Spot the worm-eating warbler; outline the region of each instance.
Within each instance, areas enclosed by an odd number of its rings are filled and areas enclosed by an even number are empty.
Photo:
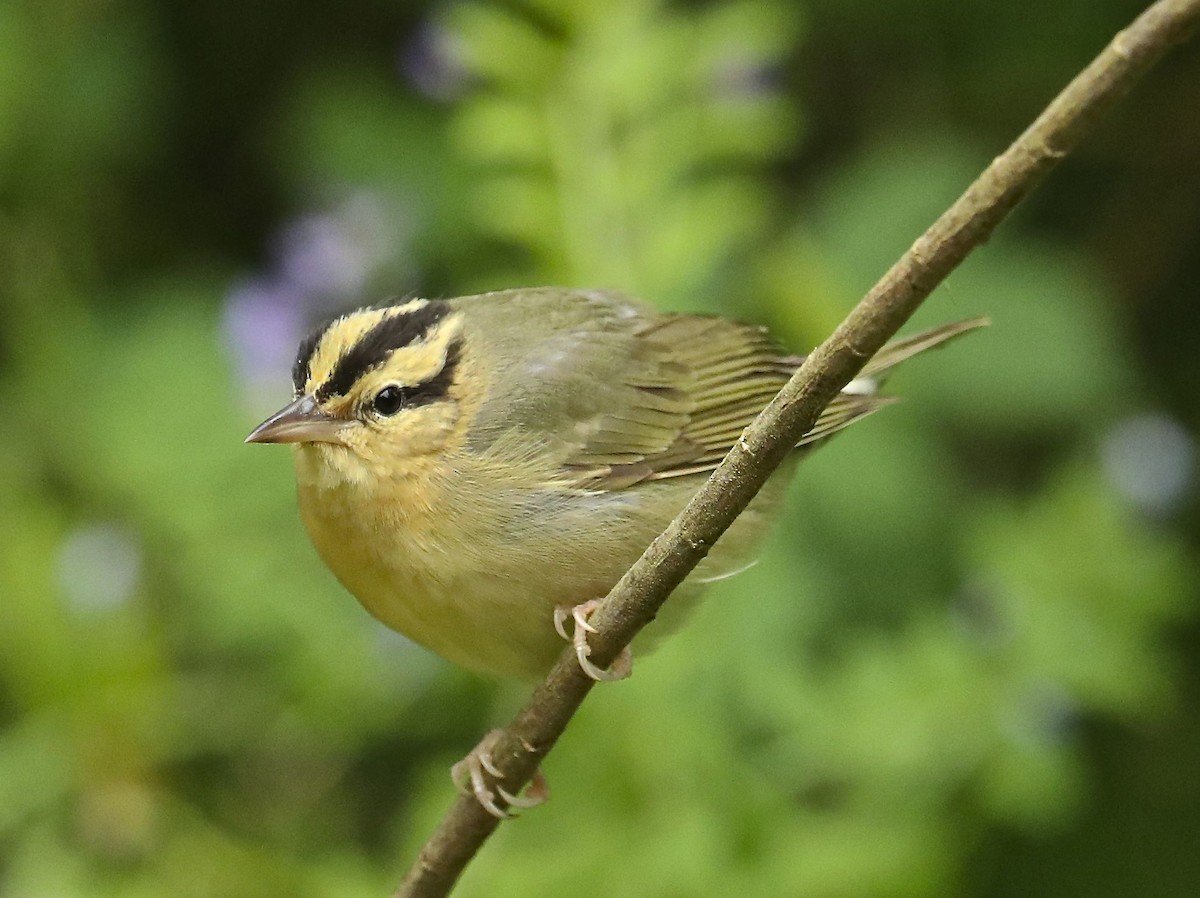
[[[763,329],[715,317],[662,313],[614,292],[538,288],[363,309],[328,322],[301,342],[293,371],[295,400],[250,433],[247,442],[293,443],[301,516],[319,553],[344,586],[379,620],[455,663],[488,674],[533,678],[544,673],[560,650],[563,612],[602,597],[684,504],[803,359],[783,352]],[[878,375],[905,359],[982,323],[971,319],[886,346],[827,408],[800,447],[819,441],[887,404],[876,392]],[[665,607],[682,608],[702,584],[744,569],[769,509],[787,480],[776,475]],[[587,661],[585,616],[576,613],[576,647],[585,671],[604,675]]]
[[[587,614],[686,502],[750,422],[803,361],[784,352],[762,329],[719,318],[661,313],[617,293],[545,288],[499,292],[451,300],[415,299],[398,305],[360,310],[328,322],[301,343],[293,370],[295,400],[254,430],[246,441],[294,443],[301,516],[320,555],[347,589],[379,620],[450,660],[483,673],[533,678],[546,671],[568,637],[585,672],[600,680],[626,675],[630,666],[628,650],[605,672],[589,662]],[[798,446],[811,445],[882,407],[877,376],[913,355],[984,323],[971,319],[886,346],[828,407]],[[674,616],[705,583],[741,571],[788,476],[784,470],[772,478],[665,607]],[[491,753],[493,732],[451,771],[456,783],[496,817],[507,816],[495,793],[510,806],[529,807],[543,800],[547,787],[539,772],[523,798],[499,788]],[[574,618],[572,637],[563,625]]]

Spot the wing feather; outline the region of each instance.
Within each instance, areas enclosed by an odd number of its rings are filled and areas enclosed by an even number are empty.
[[[784,352],[763,329],[714,317],[662,314],[614,292],[547,289],[502,292],[454,301],[475,304],[467,320],[486,332],[494,354],[482,366],[491,371],[488,393],[467,439],[488,446],[502,433],[517,430],[540,442],[586,489],[620,490],[644,481],[702,474],[714,469],[747,426],[780,390],[804,359]],[[855,392],[842,394],[830,404],[797,446],[815,444],[895,400],[873,393],[879,375],[912,356],[987,322],[974,319],[947,325],[888,345],[866,365]],[[522,320],[547,319],[535,330],[546,335],[531,343],[529,332],[496,326],[504,316],[522,316]]]

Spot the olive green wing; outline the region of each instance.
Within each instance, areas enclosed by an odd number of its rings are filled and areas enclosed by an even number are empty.
[[[789,379],[803,359],[785,354],[764,329],[714,317],[662,314],[614,292],[544,289],[491,294],[463,302],[476,302],[474,325],[490,333],[489,392],[471,431],[481,446],[514,429],[533,437],[588,488],[616,490],[644,481],[711,472],[747,426]],[[950,325],[889,345],[863,369],[865,373],[832,402],[798,446],[824,439],[894,400],[877,395],[878,376],[903,360],[981,324],[975,321]],[[510,327],[513,316],[529,324],[524,330]]]
[[[678,461],[672,458],[646,459],[642,465],[650,467],[649,480],[709,472],[718,465],[746,427],[771,400],[803,362],[805,357],[785,356],[764,330],[719,319],[678,316],[667,318],[652,330],[653,336],[675,348],[677,359],[695,373],[690,392],[695,401],[690,419],[681,432],[681,439],[701,448],[695,457]],[[888,344],[864,366],[862,373],[826,406],[814,425],[797,443],[798,448],[818,442],[898,400],[877,394],[888,371],[909,358],[989,323],[984,317],[952,323]]]
[[[481,451],[516,434],[561,468],[584,477],[640,464],[649,458],[661,459],[693,457],[696,451],[679,440],[694,408],[689,388],[693,372],[666,346],[643,338],[643,331],[660,316],[652,309],[614,292],[541,288],[495,293],[458,300],[465,314],[465,345],[479,354],[477,369],[485,393],[468,434],[468,447]]]
[[[615,489],[645,480],[670,478],[710,472],[721,461],[749,423],[761,412],[803,362],[803,357],[785,355],[764,329],[717,318],[681,316],[660,316],[639,333],[639,340],[654,354],[670,359],[672,371],[682,371],[670,388],[687,401],[688,412],[673,443],[662,451],[628,462],[614,464],[590,457],[586,446],[571,463],[586,470],[603,488]],[[972,319],[939,327],[885,346],[865,367],[859,376],[825,408],[812,429],[796,444],[799,448],[824,439],[897,400],[877,393],[889,370],[917,354],[986,324],[986,319]]]

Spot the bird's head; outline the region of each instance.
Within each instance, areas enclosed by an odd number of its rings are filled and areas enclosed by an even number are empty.
[[[443,301],[416,299],[397,306],[359,310],[336,319],[312,332],[300,345],[293,369],[294,400],[250,432],[246,442],[298,444],[300,451],[348,476],[374,471],[380,473],[413,458],[442,451],[455,434],[460,417],[459,409],[463,330],[462,314]]]

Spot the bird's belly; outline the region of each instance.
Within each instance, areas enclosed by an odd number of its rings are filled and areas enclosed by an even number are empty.
[[[380,539],[381,523],[365,526],[360,515],[329,516],[329,503],[301,503],[302,515],[318,553],[347,590],[379,621],[454,663],[487,675],[533,679],[544,673],[565,644],[553,628],[553,611],[558,604],[574,604],[604,593],[608,586],[583,582],[571,571],[558,569],[551,563],[534,574],[472,567],[471,548],[429,530],[387,527],[396,536]]]
[[[603,597],[673,515],[675,502],[646,513],[634,493],[612,494],[569,505],[559,503],[522,518],[522,528],[483,517],[488,526],[466,532],[460,522],[441,514],[415,519],[414,503],[407,503],[409,518],[393,520],[367,502],[337,501],[340,497],[306,493],[301,489],[301,516],[320,555],[344,586],[381,622],[460,666],[490,675],[534,679],[545,673],[565,645],[553,626],[555,608]],[[706,578],[744,566],[747,537],[761,530],[760,497],[720,542],[670,606],[668,619],[654,626],[651,641],[677,625]],[[695,484],[672,484],[681,507]]]
[[[378,620],[452,662],[486,675],[532,679],[544,674],[564,644],[553,627],[553,604],[519,584],[493,578],[472,577],[447,577],[445,572],[436,580],[415,576],[411,571],[401,575],[381,571],[382,576],[362,578],[356,585],[346,584],[364,606]]]

